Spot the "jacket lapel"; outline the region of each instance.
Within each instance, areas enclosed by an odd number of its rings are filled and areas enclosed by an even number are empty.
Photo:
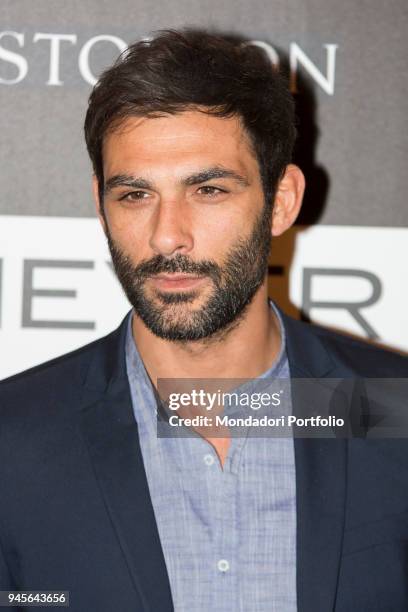
[[[298,438],[294,439],[295,453],[297,509],[297,591],[299,612],[315,612],[321,610],[327,612],[334,610],[344,526],[346,480],[347,440],[332,438]],[[292,378],[321,378],[330,376],[336,379],[341,376],[319,337],[304,325],[281,313],[286,330],[288,358]],[[305,397],[295,383],[292,387],[293,414],[305,414]]]
[[[126,373],[125,356],[126,318],[120,328],[105,340],[90,366],[85,382],[84,405],[81,415],[81,427],[104,503],[109,514],[120,546],[124,555],[134,585],[143,603],[145,612],[171,612],[173,608],[168,577],[152,506],[139,443],[137,425],[134,417]]]

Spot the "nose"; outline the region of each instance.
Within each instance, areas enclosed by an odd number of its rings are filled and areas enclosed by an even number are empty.
[[[156,254],[160,254],[167,257],[177,253],[184,254],[190,251],[193,247],[193,237],[191,231],[189,215],[182,203],[175,201],[162,201],[158,206],[155,216],[153,228],[150,240],[150,246]]]

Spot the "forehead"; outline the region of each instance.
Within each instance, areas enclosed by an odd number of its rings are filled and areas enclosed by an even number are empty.
[[[198,164],[207,164],[234,165],[238,168],[248,168],[257,164],[249,137],[238,117],[218,117],[194,109],[173,115],[168,114],[158,117],[129,117],[106,135],[103,145],[104,176],[119,171],[123,171],[124,167],[134,165],[151,167],[157,165],[164,164],[168,167],[174,163],[194,167]]]

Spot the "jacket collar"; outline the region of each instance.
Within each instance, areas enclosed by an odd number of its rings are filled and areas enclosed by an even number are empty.
[[[91,361],[87,364],[84,377],[84,386],[91,391],[102,393],[108,393],[121,386],[127,381],[125,351],[125,347],[128,321],[133,311],[129,311],[124,318],[118,328],[106,336],[94,343],[91,357]]]
[[[296,320],[285,314],[282,310],[278,309],[282,318],[286,332],[286,348],[292,377],[319,378],[327,377],[331,374],[335,375],[336,366],[320,336],[316,332],[317,327]]]

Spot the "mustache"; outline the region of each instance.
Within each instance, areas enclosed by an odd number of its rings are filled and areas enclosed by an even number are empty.
[[[182,273],[193,274],[199,276],[209,276],[214,280],[219,280],[221,277],[221,271],[219,267],[214,261],[209,260],[205,260],[198,262],[191,261],[186,255],[178,254],[170,259],[161,255],[157,255],[150,259],[142,262],[136,266],[134,271],[139,278],[147,278],[162,273]]]

